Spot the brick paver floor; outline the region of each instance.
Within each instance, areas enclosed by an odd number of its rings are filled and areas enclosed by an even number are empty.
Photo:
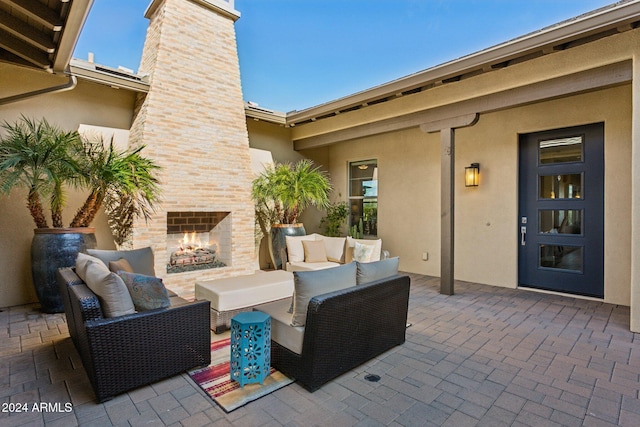
[[[455,296],[439,295],[439,279],[411,274],[412,281],[407,342],[331,382],[312,394],[294,383],[227,415],[184,374],[129,392],[103,404],[97,404],[78,355],[68,335],[64,315],[42,315],[36,305],[6,308],[0,314],[0,426],[132,426],[151,425],[200,426],[453,426],[640,426],[640,334],[629,333],[629,308],[592,301],[526,291],[457,282]],[[367,373],[380,375],[378,383],[364,380]]]

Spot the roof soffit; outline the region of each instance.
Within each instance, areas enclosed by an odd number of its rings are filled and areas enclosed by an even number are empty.
[[[66,71],[81,30],[94,0],[0,0],[0,61],[16,65],[39,69],[54,73]]]

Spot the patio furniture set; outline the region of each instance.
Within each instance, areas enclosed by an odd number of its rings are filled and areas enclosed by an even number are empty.
[[[154,277],[152,250],[148,248],[126,251],[91,250],[89,254],[79,254],[75,267],[58,270],[58,277],[71,337],[80,355],[98,400],[102,402],[128,390],[210,363],[211,330],[219,334],[229,328],[252,320],[258,313],[269,319],[267,334],[260,335],[269,339],[270,350],[266,358],[275,369],[296,380],[309,391],[314,391],[330,380],[404,342],[407,316],[410,281],[408,276],[398,274],[398,258],[380,260],[380,241],[344,241],[343,252],[360,251],[369,256],[365,260],[350,262],[353,255],[338,254],[336,242],[318,234],[289,240],[286,247],[295,260],[287,262],[287,266],[306,264],[305,271],[271,271],[233,278],[196,282],[195,288],[196,301],[188,302],[166,289],[160,279]],[[319,252],[332,253],[332,260],[316,261]],[[302,246],[303,260],[295,262],[298,245]],[[334,262],[332,266],[313,269],[315,263]],[[370,250],[363,252],[359,245],[371,245]],[[252,379],[261,383],[265,376],[257,375]],[[252,381],[242,380],[241,385]]]

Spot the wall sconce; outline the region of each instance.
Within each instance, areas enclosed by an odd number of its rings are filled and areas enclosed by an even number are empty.
[[[465,187],[474,187],[478,186],[479,182],[479,173],[480,167],[479,163],[472,163],[471,165],[465,168]]]

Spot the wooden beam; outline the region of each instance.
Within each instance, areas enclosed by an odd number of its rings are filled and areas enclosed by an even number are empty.
[[[462,116],[454,117],[447,119],[426,123],[420,125],[420,129],[424,132],[428,133],[432,133],[440,131],[443,129],[455,129],[465,127],[472,126],[477,122],[479,118],[479,114],[475,113]]]
[[[294,146],[295,150],[309,149],[329,145],[336,143],[419,126],[426,123],[441,121],[470,114],[492,112],[534,103],[601,89],[630,82],[632,75],[631,60],[621,62],[527,85],[430,109],[381,120],[310,137],[294,139]]]
[[[4,3],[26,15],[31,19],[39,23],[54,31],[61,31],[64,24],[58,13],[57,13],[46,5],[37,0],[3,0]]]
[[[24,22],[12,16],[7,12],[0,10],[0,28],[10,33],[14,36],[26,42],[47,53],[53,53],[55,49],[55,45],[50,37],[30,26]]]
[[[441,278],[440,293],[446,295],[454,295],[454,216],[455,207],[454,198],[454,191],[455,131],[451,128],[441,130],[441,238]]]
[[[51,64],[47,54],[40,50],[15,37],[4,30],[0,29],[0,47],[6,50],[28,62],[42,69],[51,69]]]

